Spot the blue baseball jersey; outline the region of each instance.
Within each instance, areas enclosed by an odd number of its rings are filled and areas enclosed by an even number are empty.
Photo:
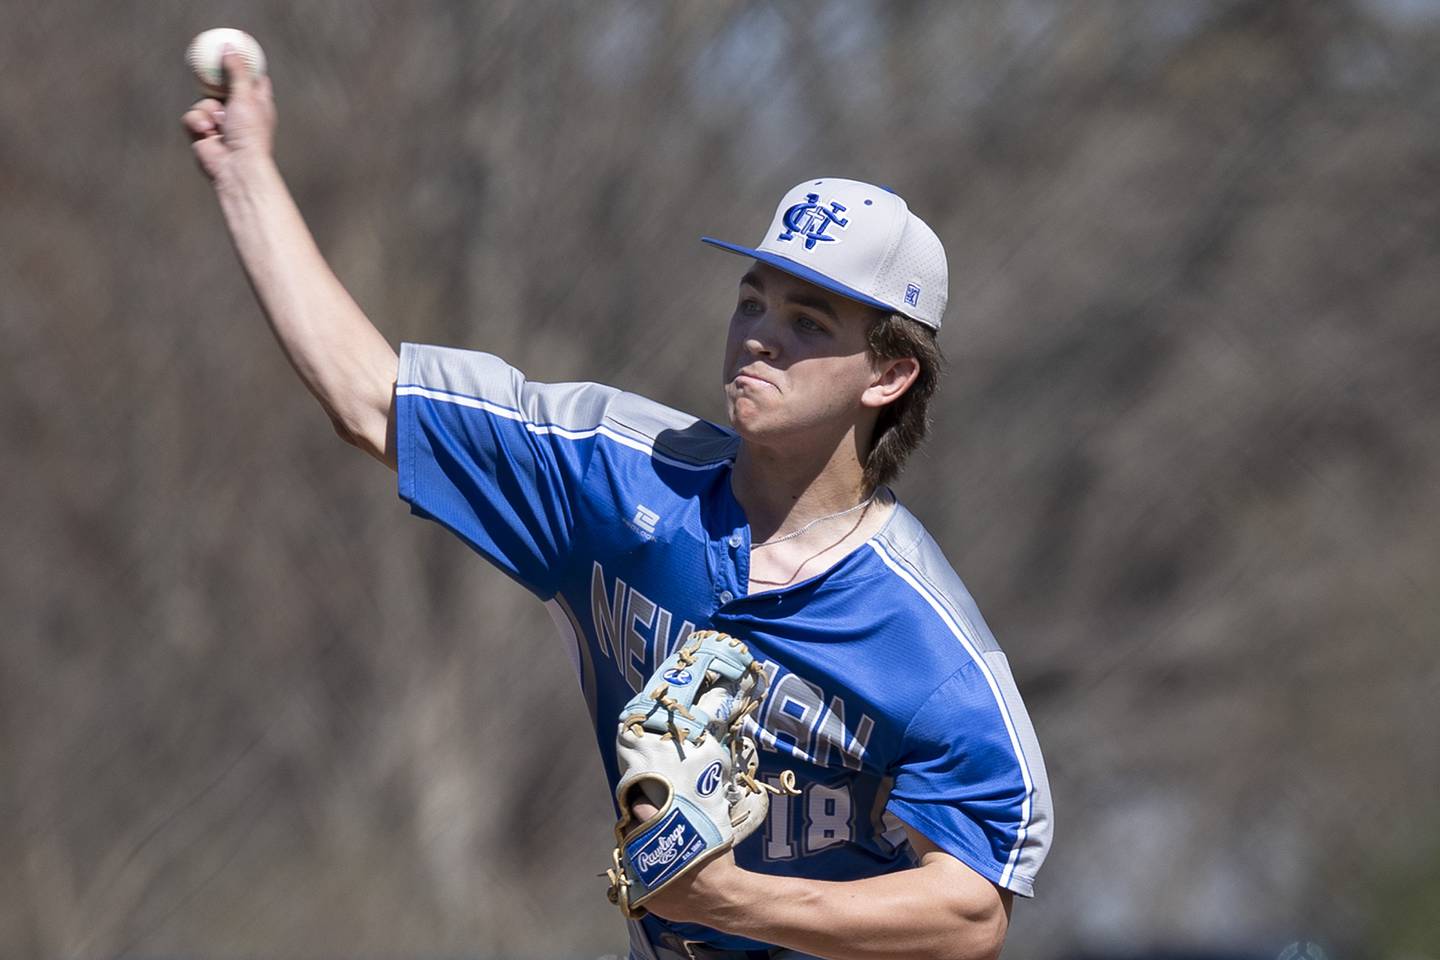
[[[538,384],[493,355],[405,343],[396,391],[399,493],[415,514],[438,521],[547,604],[574,663],[612,791],[618,777],[614,742],[619,712],[657,666],[693,629],[712,628],[744,639],[769,676],[768,691],[757,717],[761,775],[776,783],[782,770],[794,770],[801,795],[774,797],[765,827],[735,848],[738,865],[753,871],[841,881],[878,875],[913,865],[902,822],[1002,888],[1028,897],[1050,843],[1053,814],[1040,749],[1005,658],[965,588],[916,518],[897,503],[881,532],[821,574],[783,588],[747,594],[750,529],[730,486],[738,438],[731,430],[598,383]],[[734,949],[761,946],[753,941],[651,916],[642,921],[651,940],[677,936]]]

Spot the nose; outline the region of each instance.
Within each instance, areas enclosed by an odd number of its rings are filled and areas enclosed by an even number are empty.
[[[755,334],[751,333],[743,342],[744,349],[750,354],[754,356],[763,356],[768,357],[773,356],[773,350]]]
[[[769,312],[754,318],[745,331],[742,340],[742,345],[745,351],[753,356],[772,358],[776,355],[776,338],[772,329],[773,321]]]

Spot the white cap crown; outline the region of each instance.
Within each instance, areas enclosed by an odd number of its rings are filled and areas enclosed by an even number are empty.
[[[948,296],[948,270],[943,246],[934,232],[909,210],[904,200],[884,187],[847,179],[822,178],[798,184],[783,197],[765,236],[757,247],[749,248],[705,237],[704,241],[730,251],[749,256],[836,293],[885,311],[900,313],[938,331]]]

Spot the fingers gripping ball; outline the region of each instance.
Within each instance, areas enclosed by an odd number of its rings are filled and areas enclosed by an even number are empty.
[[[227,44],[241,56],[252,75],[257,77],[266,74],[266,59],[263,51],[255,39],[243,31],[233,28],[215,28],[202,32],[193,39],[186,52],[186,61],[205,93],[214,97],[223,98],[229,93],[222,63],[223,50]]]
[[[758,755],[754,742],[741,732],[745,719],[760,706],[766,677],[741,640],[716,631],[698,631],[660,665],[641,690],[621,711],[617,740],[617,759],[621,774],[615,795],[622,814],[615,828],[617,844],[608,873],[610,898],[629,919],[644,916],[644,902],[665,886],[749,836],[765,820],[770,792],[794,791],[793,773],[785,771],[780,789],[757,780]],[[642,823],[634,816],[630,806],[643,798],[659,811]]]

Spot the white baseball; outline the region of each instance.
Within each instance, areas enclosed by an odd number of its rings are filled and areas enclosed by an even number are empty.
[[[222,52],[226,44],[230,45],[244,60],[251,73],[257,77],[266,73],[266,61],[263,51],[255,39],[243,31],[233,28],[214,28],[202,32],[191,41],[186,54],[186,61],[206,94],[223,98],[228,92],[222,65]]]

